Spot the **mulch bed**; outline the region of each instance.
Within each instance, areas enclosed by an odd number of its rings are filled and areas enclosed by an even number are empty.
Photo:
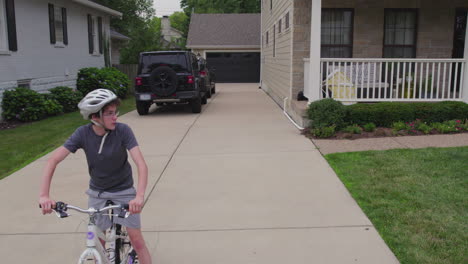
[[[0,123],[0,130],[3,130],[12,129],[22,125],[27,124],[28,123],[17,121],[3,121],[1,122]]]
[[[391,128],[380,128],[376,128],[375,132],[366,132],[364,131],[360,134],[356,134],[348,133],[340,131],[333,136],[329,138],[320,138],[316,137],[311,134],[309,129],[303,129],[302,134],[309,138],[314,139],[327,139],[338,140],[347,139],[352,140],[366,138],[378,138],[385,137],[408,136],[434,135],[443,134],[438,132],[438,131],[434,129],[428,134],[424,134],[423,132],[419,131],[409,132],[411,131],[400,131],[396,134],[394,134]],[[457,133],[449,133],[451,134],[455,134],[468,133],[468,131],[465,131]]]

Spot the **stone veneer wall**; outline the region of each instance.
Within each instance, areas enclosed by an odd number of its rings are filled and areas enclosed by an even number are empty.
[[[468,8],[468,0],[448,0],[444,1],[436,0],[355,0],[322,0],[322,8],[354,8],[353,58],[382,58],[383,48],[384,8],[418,8],[418,16],[417,47],[416,54],[417,58],[451,58],[452,54],[455,16],[455,8]],[[309,58],[310,40],[310,24],[311,0],[294,0],[294,25],[293,84],[292,91],[295,95],[304,88],[304,81],[303,58]]]

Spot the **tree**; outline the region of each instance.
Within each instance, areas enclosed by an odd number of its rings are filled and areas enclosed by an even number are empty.
[[[157,50],[161,48],[160,31],[160,21],[154,18],[153,0],[92,0],[98,3],[118,11],[122,13],[122,19],[116,18],[111,18],[111,27],[123,34],[131,38],[127,46],[121,50],[121,59],[120,63],[125,64],[133,64],[138,62],[138,56],[140,52],[146,51]]]
[[[260,0],[181,0],[181,6],[184,10],[186,14],[190,15],[192,12],[192,8],[195,13],[260,13]]]

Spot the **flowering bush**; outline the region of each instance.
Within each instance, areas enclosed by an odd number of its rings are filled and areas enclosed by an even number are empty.
[[[361,134],[362,132],[362,128],[355,124],[355,125],[345,127],[343,130],[345,132],[355,134]]]
[[[84,95],[96,89],[102,88],[111,90],[120,98],[125,98],[128,92],[130,81],[126,75],[115,68],[104,68],[100,69],[91,67],[92,68],[82,68],[78,73],[77,85],[77,89]]]
[[[311,129],[311,133],[315,136],[321,138],[327,138],[331,137],[336,134],[335,133],[336,126],[334,125],[332,126],[319,128]]]
[[[64,113],[65,112],[71,112],[76,110],[77,109],[77,105],[81,99],[82,95],[80,91],[75,91],[71,88],[63,86],[59,86],[49,90],[51,92],[50,93],[47,98],[53,99],[60,103],[60,105],[62,105]]]
[[[16,88],[15,90],[5,91],[3,95],[2,105],[3,111],[3,115],[6,120],[17,120],[25,122],[38,120],[48,116],[55,115],[62,112],[63,110],[62,106],[55,100],[47,97],[46,95],[40,94],[35,91],[25,88]]]

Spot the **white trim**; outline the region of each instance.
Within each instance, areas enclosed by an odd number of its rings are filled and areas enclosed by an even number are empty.
[[[122,13],[99,4],[92,2],[88,0],[72,0],[72,1],[92,8],[106,13],[117,17],[121,19],[122,17]]]
[[[466,61],[464,69],[464,74],[463,78],[462,78],[464,82],[461,93],[462,93],[461,97],[464,102],[467,103],[468,103],[468,30],[465,31],[465,39],[464,56],[464,60]],[[467,28],[468,29],[468,18],[466,24],[465,28]]]
[[[7,26],[6,9],[5,0],[0,0],[0,51],[8,51],[8,35],[7,30],[8,32]]]
[[[187,45],[186,47],[190,49],[259,49],[260,51],[261,46],[262,45]]]
[[[309,84],[309,91],[308,95],[309,103],[320,99],[320,86],[319,79],[320,81],[321,53],[321,16],[322,0],[312,0],[311,12],[311,16],[310,53]]]

